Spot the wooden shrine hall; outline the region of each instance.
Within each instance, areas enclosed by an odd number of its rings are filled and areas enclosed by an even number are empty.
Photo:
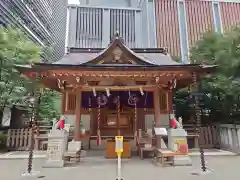
[[[182,88],[190,85],[193,81],[193,77],[197,78],[211,72],[214,66],[205,66],[197,64],[181,64],[174,61],[164,48],[135,48],[131,49],[127,47],[117,33],[106,49],[97,48],[69,48],[67,53],[64,58],[51,64],[43,63],[37,63],[29,67],[16,66],[19,71],[28,77],[34,79],[38,77],[40,81],[45,87],[59,91],[62,95],[62,113],[66,118],[66,122],[70,124],[74,129],[74,140],[80,140],[87,135],[97,139],[98,143],[105,137],[113,137],[116,135],[122,135],[127,138],[133,139],[138,129],[145,131],[152,128],[154,126],[169,127],[169,116],[172,112],[172,98],[174,89]]]

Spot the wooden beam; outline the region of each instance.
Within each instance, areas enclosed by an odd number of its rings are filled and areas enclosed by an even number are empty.
[[[157,71],[148,71],[144,70],[140,71],[120,71],[116,70],[118,69],[109,71],[104,70],[92,71],[82,70],[84,71],[76,70],[62,70],[56,69],[54,70],[49,70],[47,77],[48,76],[58,77],[65,76],[85,77],[102,77],[106,78],[117,77],[144,77],[171,76],[178,76],[191,75],[191,72],[187,71],[174,70],[174,71],[161,70]]]
[[[139,85],[131,86],[96,86],[82,85],[84,86],[80,86],[75,89],[81,88],[84,91],[92,91],[94,89],[97,91],[106,91],[106,89],[109,89],[111,91],[117,91],[122,90],[120,91],[136,90],[140,90],[140,86],[141,87],[143,91],[151,91],[157,86],[155,85],[145,85],[137,86]],[[159,88],[163,88],[167,87],[167,85],[159,85]],[[68,86],[66,87],[70,87],[72,86]]]
[[[159,96],[160,91],[159,93],[159,88],[156,86],[154,90],[154,102],[155,122],[156,125],[154,126],[158,127],[160,126],[160,122],[161,112],[160,107],[161,109],[160,105]],[[157,136],[157,148],[161,148],[161,137]]]

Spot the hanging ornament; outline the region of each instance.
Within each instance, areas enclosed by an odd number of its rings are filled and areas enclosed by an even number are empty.
[[[134,114],[135,128],[135,132],[137,129],[137,125],[136,127],[137,123],[136,125],[137,121],[137,98],[136,97],[133,99],[134,103]]]
[[[102,94],[98,96],[98,103],[101,105],[99,106],[103,106],[107,104],[107,99],[106,95]]]
[[[135,97],[133,98],[134,108],[134,134],[136,134],[137,136],[137,97]],[[138,137],[136,136],[134,136],[134,140],[136,143],[136,148],[138,145],[138,143],[136,138]],[[141,135],[139,134],[138,134],[139,137]]]
[[[114,98],[113,101],[113,102],[116,106],[120,100],[120,97],[118,96]]]
[[[92,88],[92,91],[95,98],[97,96],[95,88]]]
[[[140,85],[140,92],[143,97],[144,93],[142,87]]]
[[[101,112],[101,100],[100,95],[97,99],[98,109],[97,124],[97,145],[100,145],[101,144],[101,140],[100,127]]]
[[[175,89],[177,84],[177,79],[175,77],[174,79],[169,81],[168,85],[170,90]]]
[[[88,99],[89,111],[91,111],[91,99],[90,95]]]
[[[128,99],[128,103],[129,105],[134,106],[135,105],[135,101],[138,101],[137,95],[135,94],[130,94],[129,98]]]
[[[120,97],[119,95],[116,99],[118,100],[116,100],[117,106],[117,117],[118,115],[117,119],[120,120]],[[120,137],[120,131],[118,128],[118,132],[117,132]]]

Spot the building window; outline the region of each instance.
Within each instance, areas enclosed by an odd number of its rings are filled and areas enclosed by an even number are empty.
[[[136,40],[135,33],[135,11],[133,10],[114,9],[113,9],[111,9],[110,12],[110,38],[112,38],[116,32],[117,31],[119,31],[120,36],[123,38],[128,47],[133,48],[131,47],[135,47],[135,38]]]
[[[79,0],[77,1],[79,2],[74,2],[78,0],[73,0],[72,0],[68,3],[71,4],[78,4],[83,5],[100,6],[106,6],[123,7],[132,7],[132,5],[131,0]]]
[[[186,19],[185,6],[183,1],[179,1],[179,7],[178,5],[179,11],[178,9],[179,14],[179,18],[180,34],[181,50],[181,55],[182,63],[187,64],[189,63],[188,56],[188,47],[187,30],[187,26]]]
[[[217,2],[213,2],[213,13],[214,21],[215,31],[219,33],[223,32],[222,31],[222,27],[220,13],[219,3]]]

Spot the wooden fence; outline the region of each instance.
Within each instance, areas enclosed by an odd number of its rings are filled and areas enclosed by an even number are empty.
[[[10,150],[28,150],[31,144],[32,136],[32,130],[28,129],[10,129],[8,130],[7,143],[7,148]]]
[[[192,124],[183,124],[184,129],[188,132],[188,139],[194,139],[195,143],[194,141],[194,145],[192,145],[193,143],[189,142],[190,148],[194,148],[198,147],[198,139],[202,146],[202,147],[207,148],[214,148],[219,147],[219,137],[217,129],[217,126],[205,126],[200,128],[200,132],[199,139],[198,137],[197,133],[196,135],[195,125],[191,123]]]
[[[8,130],[7,143],[7,148],[10,150],[28,150],[31,144],[32,131],[29,129],[10,129]],[[200,140],[199,138],[201,145],[205,148],[214,148],[219,147],[220,141],[220,137],[217,130],[218,130],[217,126],[209,126],[205,127],[201,127],[200,132]],[[36,139],[35,137],[35,144],[39,144],[38,139],[40,142],[41,138],[37,137]],[[193,138],[197,138],[198,140],[197,136],[192,136]],[[190,134],[194,135],[192,131]],[[37,146],[34,147],[37,148]],[[194,147],[193,145],[192,148]]]

